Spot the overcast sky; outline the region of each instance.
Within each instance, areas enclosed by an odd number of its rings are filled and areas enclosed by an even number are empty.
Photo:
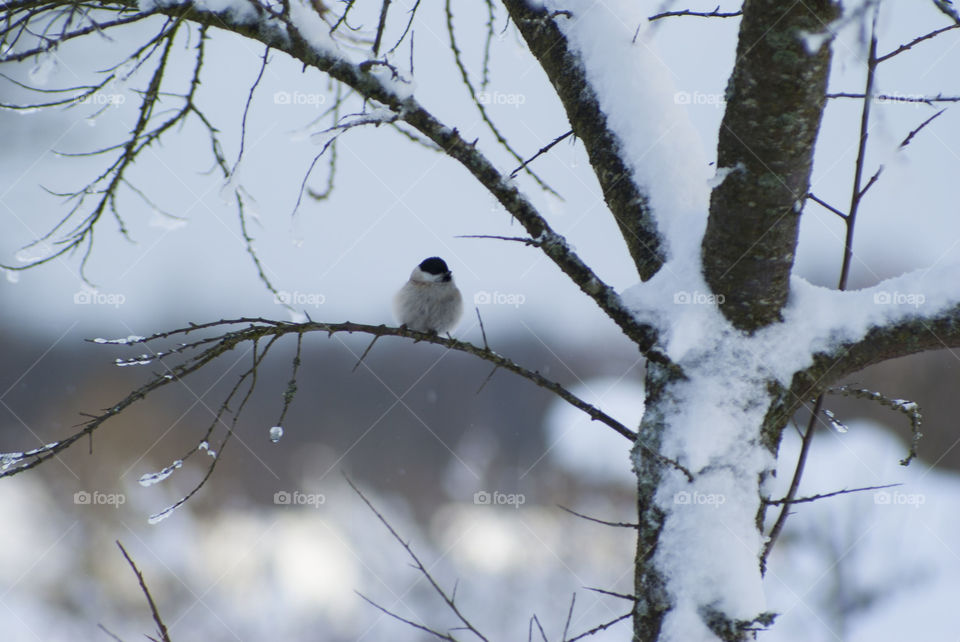
[[[554,327],[558,308],[567,320],[587,325],[583,336],[617,336],[617,331],[536,249],[510,242],[455,238],[467,234],[521,235],[522,231],[456,162],[417,146],[385,127],[352,130],[340,138],[335,194],[322,204],[306,198],[295,218],[292,213],[303,174],[321,147],[308,135],[323,127],[310,122],[331,102],[328,81],[316,70],[305,71],[282,54],[272,53],[248,116],[244,157],[236,180],[257,202],[249,230],[268,276],[315,319],[392,322],[389,300],[414,265],[430,254],[446,258],[469,302],[478,291],[514,295],[508,304],[482,307],[489,332],[506,333],[527,325]],[[213,167],[206,134],[195,119],[144,154],[129,178],[161,209],[187,219],[178,228],[127,189],[120,196],[121,213],[135,243],[124,240],[108,215],[99,224],[86,274],[102,296],[84,298],[77,254],[0,284],[9,315],[45,320],[31,326],[55,337],[79,319],[86,332],[146,334],[169,322],[247,315],[288,316],[260,282],[242,241],[236,207]],[[893,155],[898,142],[935,110],[926,106],[886,104],[875,107],[866,175],[886,161],[883,177],[864,202],[858,227],[852,284],[865,285],[896,273],[956,258],[960,224],[951,188],[957,171],[960,124],[951,110],[915,138],[907,154]],[[11,264],[18,248],[46,232],[67,211],[61,200],[42,192],[77,189],[103,168],[105,159],[60,158],[49,150],[84,152],[114,143],[135,123],[138,88],[145,86],[152,62],[126,86],[114,89],[124,102],[89,121],[92,106],[27,114],[0,113],[12,149],[0,161],[0,253]],[[518,179],[527,194],[605,280],[622,290],[637,278],[579,144],[566,141],[532,165],[565,199],[544,194],[529,178]],[[656,39],[709,158],[714,158],[724,85],[733,60],[737,20],[674,19],[660,23]],[[568,128],[562,110],[538,66],[500,16],[493,50],[489,113],[520,154],[527,157]],[[416,24],[416,95],[434,114],[472,139],[507,172],[518,164],[497,146],[468,99],[452,60],[441,7],[424,6]],[[197,101],[220,130],[228,161],[236,159],[244,101],[258,72],[262,46],[214,32]],[[843,209],[847,208],[859,120],[858,101],[831,102],[823,126],[813,181],[814,193]],[[953,93],[959,39],[947,34],[879,67],[878,91],[904,95]],[[54,60],[22,65],[20,76],[50,88],[77,85],[156,27],[151,24],[116,33],[116,42],[90,39],[62,47]],[[797,270],[814,281],[832,285],[839,267],[843,229],[839,218],[808,202],[802,227]],[[881,18],[881,53],[945,22],[927,3],[887,3]],[[832,91],[862,91],[864,42],[857,22],[845,27],[835,49]],[[456,22],[461,49],[478,85],[485,16],[481,6],[456,6]],[[182,39],[168,77],[185,87],[196,37]],[[309,184],[322,190],[327,169],[322,159]],[[25,93],[5,83],[3,101],[25,100]],[[459,330],[469,336],[478,331],[469,314]]]

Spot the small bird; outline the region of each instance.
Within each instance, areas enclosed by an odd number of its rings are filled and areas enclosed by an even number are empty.
[[[399,322],[411,330],[436,333],[448,333],[455,328],[461,317],[463,308],[461,293],[454,283],[452,275],[445,261],[438,257],[431,257],[422,261],[412,272],[409,279],[394,297],[394,312]]]

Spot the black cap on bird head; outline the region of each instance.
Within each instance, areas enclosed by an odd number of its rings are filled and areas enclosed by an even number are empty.
[[[448,267],[444,260],[438,257],[430,257],[420,262],[419,267],[423,272],[437,276],[450,274]]]

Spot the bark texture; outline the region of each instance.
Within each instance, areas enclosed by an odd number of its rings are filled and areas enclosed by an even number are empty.
[[[807,50],[804,35],[822,33],[837,13],[837,4],[824,0],[796,3],[773,0],[747,0],[744,5],[735,66],[727,90],[727,106],[719,133],[718,167],[732,169],[724,182],[713,190],[707,229],[702,244],[703,276],[715,294],[724,296],[723,314],[738,328],[750,332],[780,320],[780,312],[787,299],[802,206],[808,190],[814,147],[826,99],[825,94],[831,57],[829,41],[812,54]]]
[[[614,217],[642,280],[647,280],[659,270],[665,260],[660,233],[653,218],[648,196],[637,184],[621,150],[620,141],[608,127],[607,119],[588,80],[578,52],[572,51],[566,38],[558,26],[559,21],[577,19],[566,12],[553,13],[522,0],[505,0],[505,5],[533,54],[541,64],[563,105],[575,136],[583,142],[609,208]],[[593,10],[605,10],[599,6]]]

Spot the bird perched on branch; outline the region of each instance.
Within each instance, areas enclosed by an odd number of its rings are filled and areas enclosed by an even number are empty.
[[[409,329],[423,332],[448,333],[455,328],[461,317],[463,307],[461,294],[453,280],[452,274],[444,260],[438,257],[431,257],[422,261],[412,272],[409,279],[394,297],[394,311],[398,321]]]

